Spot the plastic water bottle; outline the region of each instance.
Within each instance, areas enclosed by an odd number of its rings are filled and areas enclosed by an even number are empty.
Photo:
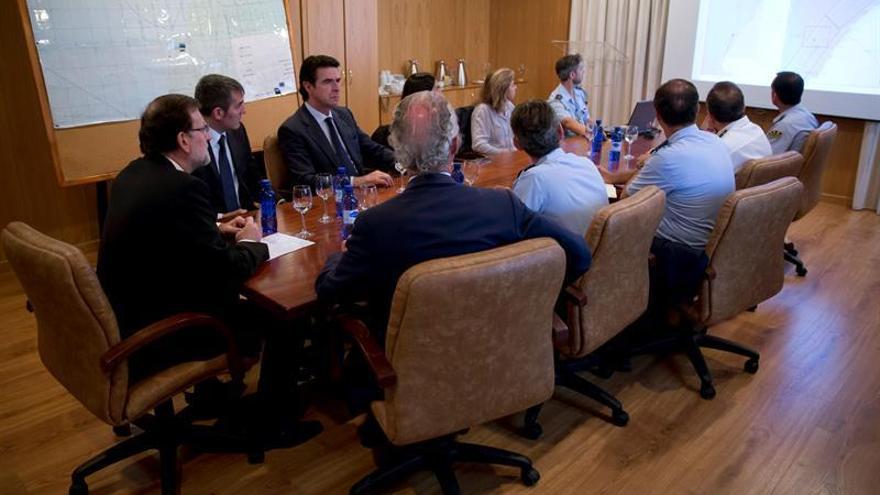
[[[453,163],[453,170],[450,176],[458,183],[463,185],[465,178],[462,169],[462,162],[457,162],[457,161]]]
[[[622,128],[618,126],[614,128],[614,129],[611,135],[611,147],[609,155],[609,159],[608,170],[613,172],[617,170],[619,165],[622,146],[623,134]]]
[[[260,181],[261,189],[259,197],[262,232],[263,236],[274,234],[277,230],[276,203],[276,198],[270,182],[267,178]]]
[[[596,165],[600,164],[603,142],[605,139],[604,131],[602,127],[602,120],[597,119],[595,123],[594,132],[591,148],[590,158]]]
[[[333,182],[334,190],[334,196],[336,207],[336,215],[338,218],[342,218],[343,212],[343,206],[342,204],[345,184],[349,184],[349,178],[347,174],[347,168],[341,165],[337,170],[337,174],[334,178]]]
[[[344,192],[342,198],[342,217],[343,221],[342,232],[342,237],[345,241],[350,235],[358,214],[358,202],[353,190],[353,186],[347,183],[344,187]]]

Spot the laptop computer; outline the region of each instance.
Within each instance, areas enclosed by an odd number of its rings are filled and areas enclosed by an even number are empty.
[[[628,125],[637,125],[640,134],[654,133],[656,129],[654,123],[656,116],[652,100],[638,101],[635,105],[628,123]]]

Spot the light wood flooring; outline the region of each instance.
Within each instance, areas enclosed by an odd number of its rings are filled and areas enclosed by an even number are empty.
[[[756,309],[710,331],[758,348],[762,355],[757,376],[742,372],[743,358],[706,350],[718,393],[712,402],[699,399],[697,379],[685,357],[636,358],[632,373],[619,373],[609,380],[589,378],[619,396],[632,418],[627,428],[617,428],[603,419],[605,411],[589,400],[560,389],[541,414],[545,435],[538,441],[527,441],[509,431],[521,418],[508,419],[472,429],[464,439],[519,451],[531,457],[542,474],[538,485],[530,489],[519,484],[516,470],[500,467],[459,465],[457,472],[464,493],[601,494],[880,494],[880,217],[872,212],[853,212],[841,206],[822,204],[789,231],[810,271],[806,278],[797,277],[789,266],[784,291]],[[0,494],[66,493],[72,468],[115,441],[110,429],[70,397],[43,368],[35,351],[35,323],[13,274],[0,274]],[[182,492],[186,494],[346,494],[351,484],[374,468],[372,454],[357,443],[354,421],[342,422],[323,412],[335,406],[321,403],[307,414],[323,420],[325,432],[301,447],[268,453],[264,465],[249,466],[243,455],[204,455],[184,460]],[[158,493],[158,457],[148,453],[88,478],[92,494]],[[423,472],[392,489],[389,493],[439,494],[434,478]]]

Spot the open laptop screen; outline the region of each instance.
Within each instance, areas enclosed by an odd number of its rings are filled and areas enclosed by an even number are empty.
[[[637,125],[640,133],[650,131],[655,127],[652,126],[656,116],[652,100],[646,100],[637,102],[632,112],[628,125]]]

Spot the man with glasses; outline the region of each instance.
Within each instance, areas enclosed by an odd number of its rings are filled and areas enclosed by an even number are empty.
[[[204,312],[225,320],[233,331],[242,353],[249,356],[259,353],[261,341],[260,331],[265,327],[257,312],[239,301],[239,288],[268,257],[268,248],[261,240],[261,230],[252,218],[237,217],[227,224],[218,225],[207,185],[190,174],[209,163],[209,129],[195,99],[185,95],[171,94],[158,97],[148,105],[141,118],[139,141],[143,155],[126,166],[115,179],[103,230],[98,259],[98,276],[117,318],[122,338],[130,337],[140,329],[171,315],[183,312]],[[184,361],[212,358],[226,351],[226,343],[217,334],[206,329],[192,328],[165,337],[132,356],[129,362],[130,378],[134,381]],[[259,433],[267,438],[267,447],[299,443],[320,431],[320,424],[295,425],[268,432],[279,424],[263,421]],[[279,350],[288,358],[296,350],[285,347]],[[264,368],[261,372],[261,387],[264,376],[278,376]]]
[[[260,181],[263,176],[253,156],[248,135],[242,122],[242,118],[246,112],[244,100],[244,89],[238,81],[227,76],[211,74],[201,78],[195,89],[195,98],[199,101],[200,111],[208,126],[211,140],[209,147],[210,162],[208,166],[198,168],[192,174],[207,183],[211,194],[211,205],[218,214],[236,211],[240,209],[249,210],[254,209],[254,203],[259,201]]]

